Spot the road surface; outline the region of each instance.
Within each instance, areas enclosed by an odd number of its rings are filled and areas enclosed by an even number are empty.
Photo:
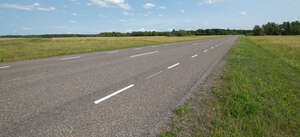
[[[183,98],[188,95],[191,89],[201,78],[209,73],[209,71],[227,52],[235,42],[238,36],[229,36],[221,38],[184,42],[103,52],[67,56],[27,61],[0,64],[0,137],[14,137],[18,136],[27,137],[35,137],[39,136],[43,137],[66,136],[70,137],[97,136],[109,137],[110,136],[154,136],[159,132],[161,123],[167,119],[170,113]]]

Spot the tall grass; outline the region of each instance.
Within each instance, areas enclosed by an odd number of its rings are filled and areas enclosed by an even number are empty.
[[[300,72],[295,66],[288,63],[288,58],[285,58],[278,54],[279,49],[276,48],[285,49],[282,52],[288,56],[297,56],[300,52],[286,52],[289,50],[283,45],[275,45],[271,43],[260,45],[258,41],[254,40],[254,42],[246,38],[241,38],[231,52],[229,58],[229,65],[225,72],[223,79],[223,83],[216,89],[214,93],[219,101],[216,105],[218,105],[217,116],[215,120],[216,126],[214,136],[247,136],[251,137],[255,136],[259,137],[264,136],[288,136],[292,137],[300,135]],[[296,64],[300,62],[300,60],[295,60]]]
[[[220,83],[216,84],[210,93],[212,97],[202,100],[203,96],[195,96],[186,103],[184,112],[184,116],[179,116],[175,117],[172,123],[176,123],[168,130],[163,132],[161,136],[203,136],[226,137],[300,137],[300,72],[298,64],[300,63],[298,56],[300,55],[299,46],[294,46],[300,44],[299,37],[241,37],[236,44],[231,50],[227,59],[228,63],[224,73],[220,79]],[[179,133],[174,127],[180,127],[183,126],[184,130]]]
[[[250,38],[252,41],[253,42],[262,46],[263,46],[263,48],[271,52],[277,57],[281,58],[284,61],[290,65],[299,69],[300,69],[300,36],[267,36],[263,37],[250,37]]]

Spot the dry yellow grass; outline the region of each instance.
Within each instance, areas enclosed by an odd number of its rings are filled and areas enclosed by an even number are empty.
[[[276,56],[280,58],[290,65],[299,69],[300,69],[300,36],[254,36],[250,37],[249,37],[252,41],[258,45],[259,45],[267,51],[269,51],[275,55],[273,56]]]
[[[158,36],[153,37],[147,36],[149,37],[81,37],[59,38],[0,38],[0,62],[4,62],[22,60],[30,59],[43,58],[52,56],[67,55],[81,53],[119,49],[137,47],[151,45],[169,43],[182,41],[195,40],[206,39],[211,38],[222,37],[220,36],[202,36],[180,37],[174,37]]]
[[[13,40],[24,39],[26,38],[0,38],[0,40]]]
[[[249,38],[252,38],[250,39],[259,40],[257,41],[262,40],[267,40],[268,42],[269,43],[273,45],[282,45],[294,47],[300,47],[300,36],[254,36]]]
[[[51,38],[54,40],[145,40],[161,42],[174,42],[178,41],[195,40],[211,38],[221,37],[223,36],[194,36],[180,37],[176,37],[158,36],[146,36],[142,37],[75,37],[57,38]]]

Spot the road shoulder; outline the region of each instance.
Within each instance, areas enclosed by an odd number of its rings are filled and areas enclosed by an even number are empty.
[[[202,135],[206,136],[211,133],[204,133],[210,130],[204,129],[209,127],[209,121],[205,121],[205,117],[211,117],[215,115],[214,113],[207,103],[212,103],[208,101],[216,99],[212,92],[214,85],[218,85],[220,82],[219,78],[222,76],[226,67],[226,62],[227,54],[221,60],[219,60],[212,65],[210,70],[208,70],[207,74],[203,76],[191,91],[189,95],[185,96],[185,97],[178,105],[178,107],[173,110],[173,114],[170,114],[169,120],[167,125],[161,130],[159,136],[163,137],[184,136],[192,136],[195,130],[198,132],[203,130]],[[196,128],[195,121],[199,121]]]

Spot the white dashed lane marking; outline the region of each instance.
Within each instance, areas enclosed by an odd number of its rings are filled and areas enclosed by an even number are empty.
[[[179,65],[180,65],[180,63],[176,63],[176,64],[169,66],[168,69],[170,69],[174,68]]]
[[[135,55],[129,57],[133,58],[141,56],[149,55],[157,53],[159,53],[159,51],[152,51],[154,52],[149,52]]]
[[[196,54],[191,57],[194,58],[198,56],[197,54]]]
[[[162,73],[162,71],[155,73],[147,77],[146,79],[150,79],[154,77],[160,75],[158,74]]]
[[[5,69],[10,68],[10,66],[0,66],[0,69]]]
[[[131,88],[136,85],[132,84],[128,86],[113,93],[98,100],[94,101],[94,104],[98,104],[116,95]]]

